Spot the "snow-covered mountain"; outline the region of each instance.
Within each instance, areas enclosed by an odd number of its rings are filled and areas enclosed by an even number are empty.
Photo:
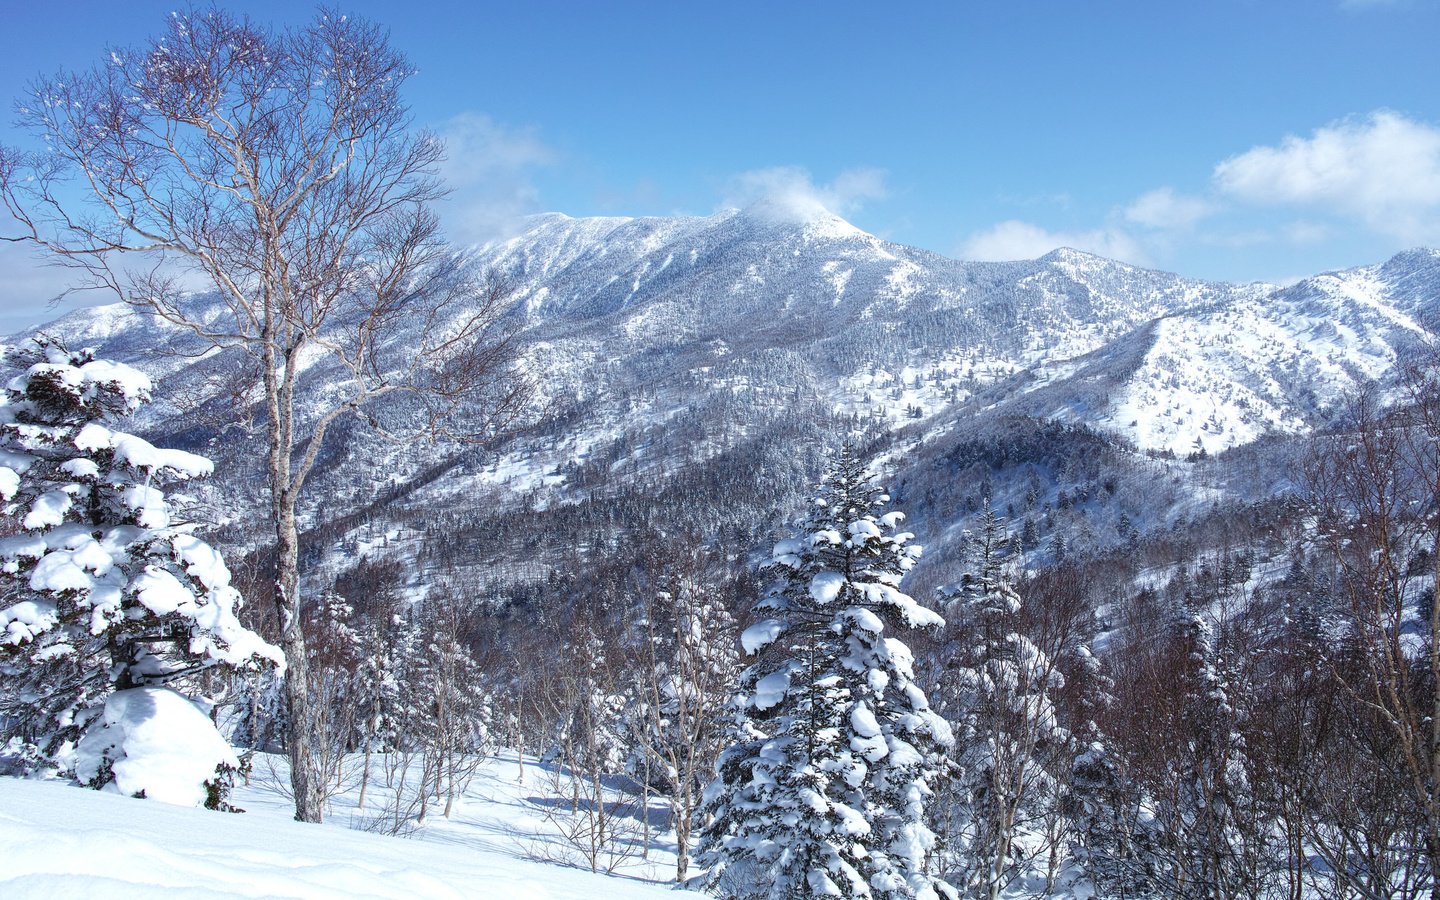
[[[789,491],[819,444],[843,432],[894,433],[910,440],[908,456],[887,459],[892,471],[934,466],[926,451],[982,422],[1017,417],[1084,427],[1137,450],[1214,454],[1270,434],[1299,434],[1324,422],[1341,396],[1368,381],[1386,382],[1407,347],[1433,343],[1440,325],[1440,252],[1416,249],[1377,265],[1316,276],[1286,288],[1195,281],[1066,249],[1021,262],[971,263],[884,241],[818,209],[805,213],[765,204],[706,217],[577,219],[555,214],[533,217],[519,235],[478,249],[479,260],[507,277],[527,368],[538,382],[537,416],[509,438],[483,450],[399,445],[378,440],[357,428],[338,431],[331,461],[311,489],[313,525],[372,501],[381,487],[425,505],[455,496],[484,497],[488,509],[543,508],[586,499],[600,483],[656,489],[684,478],[715,478],[713,470],[758,472],[752,488],[761,494]],[[71,313],[51,330],[160,375],[163,388],[194,402],[224,389],[225,357],[199,357],[189,338],[123,308],[105,307]],[[149,430],[185,444],[205,443],[243,491],[254,456],[219,440],[177,407],[159,403]],[[332,373],[319,364],[309,372],[309,391],[318,396]],[[359,469],[338,464],[349,454],[373,463]]]
[[[1097,422],[1127,433],[1138,445],[1185,452],[1203,449],[1212,453],[1249,442],[1268,432],[1300,433],[1315,425],[1344,395],[1369,382],[1385,382],[1405,348],[1433,342],[1440,258],[1435,251],[1417,250],[1396,257],[1386,264],[1320,275],[1267,295],[1236,298],[1220,305],[1158,320],[1148,332],[1151,343],[1140,365]]]
[[[483,249],[482,260],[505,273],[516,287],[517,304],[538,341],[581,358],[600,350],[608,359],[665,354],[678,366],[699,369],[725,358],[722,369],[766,352],[801,351],[835,401],[900,416],[916,404],[937,408],[967,380],[992,378],[1048,361],[1066,360],[1094,350],[1157,317],[1257,294],[1260,289],[1199,282],[1139,269],[1072,250],[1059,250],[1032,263],[966,263],[880,240],[827,213],[795,222],[763,206],[704,218],[640,219],[571,219],[556,215],[538,217],[521,236]],[[924,384],[900,403],[861,402],[865,394],[919,376]]]
[[[779,356],[835,411],[900,422],[934,417],[989,384],[1008,382],[1012,399],[1044,387],[1079,379],[1089,384],[1084,399],[1054,389],[1023,405],[1030,414],[1095,425],[1147,449],[1215,453],[1272,432],[1296,433],[1318,424],[1341,396],[1369,380],[1384,380],[1403,347],[1432,340],[1440,291],[1440,256],[1432,250],[1413,250],[1381,265],[1316,276],[1287,288],[1191,281],[1063,248],[1032,262],[967,263],[883,241],[829,215],[798,221],[779,219],[762,208],[687,219],[571,219],[556,215],[538,217],[524,234],[484,250],[484,260],[510,275],[547,370],[581,396],[629,386],[659,387],[656,375],[692,375],[699,387],[746,381],[754,364]],[[589,361],[604,359],[613,377],[598,380]],[[773,387],[792,386],[778,374]]]

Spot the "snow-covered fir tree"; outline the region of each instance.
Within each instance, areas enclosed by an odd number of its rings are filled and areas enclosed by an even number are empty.
[[[402,745],[406,686],[401,679],[406,672],[405,663],[415,655],[414,649],[418,641],[418,628],[388,605],[361,628],[359,634],[362,656],[356,675],[361,706],[361,738],[362,756],[361,779],[357,808],[363,809],[370,781],[374,754],[389,752]]]
[[[420,617],[424,644],[412,677],[417,678],[418,697],[423,699],[423,721],[418,735],[424,746],[424,767],[434,785],[431,793],[437,802],[443,801],[443,816],[450,817],[456,797],[465,790],[490,741],[493,698],[488,694],[481,667],[474,655],[467,631],[467,612],[458,595],[438,591],[426,599]],[[419,821],[423,824],[428,806],[423,800]]]
[[[1096,713],[1104,714],[1115,702],[1112,680],[1103,674],[1098,659],[1086,650],[1082,656],[1084,668],[1077,713],[1081,718],[1071,730],[1072,767],[1063,797],[1066,827],[1070,834],[1070,856],[1081,877],[1089,882],[1096,896],[1146,897],[1155,895],[1154,874],[1157,856],[1157,832],[1151,814],[1152,806],[1126,766],[1126,761],[1096,720]]]
[[[36,748],[36,760],[99,785],[124,778],[122,731],[138,732],[146,709],[175,711],[170,721],[212,727],[205,716],[190,717],[160,689],[195,690],[197,674],[216,666],[251,667],[280,660],[280,652],[241,624],[235,614],[241,600],[220,553],[194,534],[194,526],[177,520],[162,488],[165,483],[209,475],[212,463],[196,454],[157,447],[110,425],[149,399],[150,379],[129,366],[98,360],[90,350],[73,351],[42,337],[10,352],[8,361],[21,371],[6,386],[0,404],[0,494],[18,532],[0,542],[0,724],[6,739],[21,739]],[[106,704],[126,691],[147,691],[147,700]],[[223,757],[223,741],[201,735],[195,739]],[[81,738],[91,724],[97,733],[82,745]],[[120,785],[128,794],[153,787]]]
[[[898,589],[920,552],[909,533],[897,531],[903,514],[883,511],[889,500],[848,445],[839,452],[797,537],[777,544],[770,567],[778,580],[759,606],[772,617],[749,627],[742,636],[743,650],[756,658],[742,674],[733,706],[733,734],[706,795],[700,861],[710,867],[709,884],[723,896],[736,898],[881,897],[885,898],[955,896],[952,889],[935,876],[931,858],[936,839],[926,822],[925,809],[951,738],[950,727],[933,711],[913,675],[911,652],[895,634],[906,628],[941,626],[941,618]]]

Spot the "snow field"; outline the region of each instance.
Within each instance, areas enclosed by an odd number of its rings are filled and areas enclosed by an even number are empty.
[[[62,783],[0,778],[0,896],[10,900],[108,900],[270,898],[321,900],[482,898],[490,900],[577,900],[700,897],[694,892],[673,890],[674,837],[656,833],[648,862],[637,854],[609,876],[553,862],[563,856],[563,840],[545,809],[553,802],[554,773],[531,759],[524,760],[523,779],[513,751],[486,761],[449,820],[434,814],[406,838],[354,831],[367,820],[367,812],[355,810],[355,787],[333,798],[326,825],[295,823],[292,805],[279,788],[289,780],[282,759],[257,755],[252,785],[238,786],[231,801],[247,813],[229,814],[88,790]],[[385,793],[372,784],[368,805],[376,813]]]

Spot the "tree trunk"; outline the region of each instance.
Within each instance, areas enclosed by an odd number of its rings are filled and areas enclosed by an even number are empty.
[[[691,798],[693,788],[688,779],[683,785],[677,785],[675,800],[671,803],[677,847],[676,870],[676,882],[682,884],[686,881],[688,874],[690,835],[690,814],[694,804]],[[683,805],[678,805],[683,797]]]
[[[644,782],[642,786],[642,798],[641,813],[643,821],[642,859],[649,861],[651,834],[649,812],[650,786],[650,748],[647,747],[644,756]]]
[[[313,726],[314,717],[309,690],[307,654],[299,607],[298,538],[293,499],[283,490],[277,503],[280,512],[276,524],[278,560],[277,565],[276,604],[282,627],[281,644],[287,663],[284,694],[288,709],[287,749],[291,767],[291,782],[295,804],[295,820],[320,824],[323,820],[324,788],[314,769]]]
[[[523,728],[517,724],[514,732],[516,739],[516,750],[518,774],[517,775],[517,784],[524,784],[524,748],[525,744],[524,737]],[[518,700],[517,702],[517,710],[516,721],[519,722],[520,717]]]
[[[365,740],[361,780],[357,805],[357,809],[364,809],[370,776],[372,751],[379,723],[379,712],[380,708],[377,689],[377,696],[373,698],[371,711],[366,721]]]
[[[364,753],[361,780],[356,808],[363,810],[365,803],[370,772],[371,748],[367,743]]]

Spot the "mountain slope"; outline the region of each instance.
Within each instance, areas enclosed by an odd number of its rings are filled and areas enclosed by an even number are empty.
[[[1413,348],[1433,344],[1436,335],[1422,323],[1421,316],[1433,321],[1440,292],[1440,253],[1417,250],[1381,265],[1319,275],[1268,295],[1235,298],[1212,309],[1189,312],[1157,321],[1147,356],[1096,421],[1123,433],[1141,447],[1185,453],[1203,450],[1212,453],[1250,442],[1267,433],[1301,433],[1321,423],[1342,397],[1371,382],[1386,382],[1400,357]]]

